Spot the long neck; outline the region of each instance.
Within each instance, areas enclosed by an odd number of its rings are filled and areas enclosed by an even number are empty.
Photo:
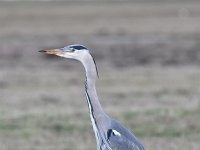
[[[100,150],[100,144],[102,140],[101,137],[102,137],[100,129],[101,130],[105,128],[105,122],[109,122],[107,120],[108,118],[106,114],[104,112],[98,99],[95,86],[97,76],[97,72],[95,63],[91,55],[89,53],[83,57],[82,63],[84,66],[86,75],[85,80],[85,94],[86,94],[89,111],[90,117],[95,135],[97,144],[98,150]]]
[[[91,55],[89,53],[83,57],[82,62],[84,66],[86,75],[85,84],[85,94],[86,94],[89,111],[90,117],[95,135],[97,144],[97,147],[100,147],[100,142],[102,141],[101,136],[102,138],[101,131],[101,130],[105,128],[105,122],[109,122],[107,120],[108,118],[106,114],[104,112],[98,99],[98,97],[96,91],[95,84],[97,76],[97,73],[95,64],[93,59]]]
[[[105,115],[105,114],[98,99],[97,93],[96,90],[96,84],[97,72],[95,64],[93,59],[91,55],[88,53],[84,58],[82,62],[84,66],[85,70],[85,92],[87,99],[89,110],[90,115],[91,119],[98,121],[98,119]]]

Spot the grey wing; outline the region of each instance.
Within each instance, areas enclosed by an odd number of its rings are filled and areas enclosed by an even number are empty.
[[[126,128],[118,122],[116,120],[112,120],[111,126],[110,126],[111,128],[107,130],[107,136],[106,134],[108,144],[111,150],[145,150],[145,148],[143,146],[133,134]]]
[[[110,129],[108,132],[108,140],[107,138],[109,145],[109,146],[111,149],[112,150],[145,150],[143,146],[139,143],[136,143],[130,140],[124,136],[119,133],[118,131]]]

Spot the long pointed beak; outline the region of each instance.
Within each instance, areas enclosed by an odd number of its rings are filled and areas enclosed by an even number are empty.
[[[47,50],[41,50],[37,52],[40,52],[53,55],[59,55],[63,54],[63,51],[62,51],[58,49],[51,49]]]

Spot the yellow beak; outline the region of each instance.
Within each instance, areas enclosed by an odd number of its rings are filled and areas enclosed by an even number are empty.
[[[53,55],[58,55],[63,54],[63,51],[62,51],[58,49],[51,49],[47,50],[42,50],[38,51],[40,52]]]

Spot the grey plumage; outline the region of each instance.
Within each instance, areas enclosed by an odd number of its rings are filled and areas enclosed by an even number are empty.
[[[75,44],[77,45],[70,45],[63,48],[50,50],[44,50],[40,52],[44,52],[48,54],[54,54],[62,57],[75,59],[81,62],[83,65],[85,69],[85,92],[87,100],[89,111],[89,113],[93,128],[96,138],[97,146],[97,150],[145,150],[143,146],[133,134],[126,128],[118,122],[107,115],[102,108],[98,98],[95,85],[97,75],[97,70],[95,62],[88,49],[81,45]]]

